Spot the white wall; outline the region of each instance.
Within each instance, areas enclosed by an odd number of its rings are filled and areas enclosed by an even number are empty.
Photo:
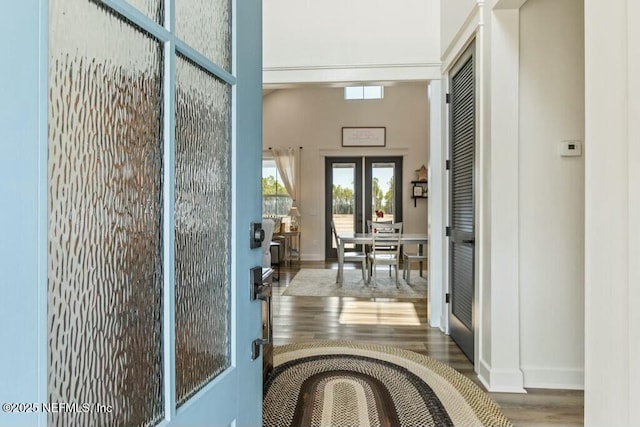
[[[448,50],[456,35],[462,28],[464,23],[470,15],[476,4],[477,0],[458,0],[448,1],[441,1],[440,31],[441,53],[445,53]]]
[[[582,388],[584,371],[584,157],[560,157],[559,145],[562,140],[584,140],[584,20],[583,0],[528,0],[520,10],[520,90],[519,191],[521,360],[526,387]]]
[[[415,170],[424,165],[428,165],[428,128],[429,114],[426,84],[402,84],[385,88],[384,100],[360,101],[344,101],[342,88],[309,87],[276,90],[263,98],[263,142],[265,148],[272,147],[302,146],[301,165],[301,198],[299,204],[302,214],[300,225],[302,240],[301,257],[305,260],[323,260],[325,252],[325,237],[324,176],[325,156],[403,155],[403,219],[406,232],[427,233],[427,200],[418,200],[415,208],[411,195],[411,180],[415,179]],[[386,148],[341,148],[341,130],[342,126],[386,126]]]
[[[396,80],[423,80],[439,76],[440,60],[439,24],[440,4],[439,0],[404,0],[401,5],[384,0],[328,0],[320,2],[293,0],[271,0],[264,2],[263,21],[263,59],[265,84],[274,83]]]
[[[640,88],[637,77],[640,73],[640,32],[636,22],[640,14],[640,3],[636,0],[585,0],[586,114],[586,134],[587,146],[585,172],[586,196],[585,278],[586,320],[585,379],[585,426],[636,426],[640,424],[640,339],[640,262],[640,229],[638,223],[640,216],[640,106]]]
[[[627,96],[627,146],[628,176],[627,180],[628,196],[628,218],[640,218],[640,123],[637,119],[640,115],[640,82],[636,79],[629,79],[626,90]],[[627,262],[628,275],[627,284],[629,288],[628,305],[628,330],[627,341],[629,345],[629,361],[640,361],[640,342],[637,338],[640,334],[640,306],[640,266],[638,262]],[[636,24],[636,20],[640,15],[640,2],[629,0],[627,4],[627,27],[628,35],[627,44],[628,76],[640,76],[640,29]],[[636,220],[628,222],[628,236],[632,236],[627,242],[627,260],[640,260],[640,222]],[[640,364],[631,362],[629,366],[629,402],[640,402]],[[640,424],[640,405],[634,404],[629,406],[629,418],[632,423]],[[592,394],[589,400],[593,400]]]

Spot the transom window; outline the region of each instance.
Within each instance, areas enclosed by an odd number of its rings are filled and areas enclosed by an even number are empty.
[[[356,100],[379,99],[384,99],[384,86],[349,86],[344,88],[344,100]]]

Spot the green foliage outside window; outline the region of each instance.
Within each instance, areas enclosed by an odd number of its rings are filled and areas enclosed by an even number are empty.
[[[281,183],[277,181],[276,177],[272,175],[262,178],[263,213],[264,216],[287,216],[292,204],[292,199],[288,194],[285,187]]]
[[[372,211],[381,210],[389,214],[393,214],[393,205],[394,181],[392,177],[388,183],[388,189],[385,193],[380,186],[379,179],[375,176],[372,181]],[[333,214],[354,214],[355,198],[354,193],[352,188],[348,188],[333,184]]]
[[[353,189],[343,187],[339,185],[333,184],[333,214],[353,214],[355,202],[354,194]]]
[[[278,182],[274,176],[269,176],[262,178],[262,191],[263,195],[287,195],[287,192],[284,186],[279,182]]]

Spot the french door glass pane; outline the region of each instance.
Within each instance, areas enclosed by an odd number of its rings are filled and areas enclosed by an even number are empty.
[[[395,163],[373,163],[372,165],[371,197],[372,215],[372,220],[381,220],[393,222],[395,212],[394,177]]]
[[[176,362],[176,388],[177,400],[180,405],[218,374],[230,366],[230,308],[231,218],[231,133],[230,128],[231,106],[231,87],[179,56],[176,63],[176,159],[175,182],[175,228]]]
[[[332,168],[332,174],[333,190],[332,199],[332,215],[336,228],[338,234],[356,231],[356,190],[355,186],[356,178],[356,167],[355,163],[333,163]],[[344,248],[353,248],[354,244],[346,244]],[[337,248],[335,240],[333,240],[332,247]]]
[[[51,0],[49,4],[48,264],[48,397],[51,402],[99,403],[113,407],[111,412],[88,411],[49,412],[48,425],[53,426],[88,425],[113,426],[143,426],[157,423],[164,415],[162,353],[162,156],[162,46],[155,39],[93,2],[85,0]]]
[[[164,12],[164,0],[127,0],[127,2],[134,6],[150,18],[156,22],[161,25],[163,24]]]
[[[176,33],[178,37],[197,50],[221,68],[231,72],[231,37],[232,9],[230,0],[176,0],[175,7]]]

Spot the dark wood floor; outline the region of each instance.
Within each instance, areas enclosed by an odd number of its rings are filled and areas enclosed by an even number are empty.
[[[362,342],[371,342],[403,348],[427,355],[451,366],[481,386],[471,364],[452,340],[437,329],[428,326],[426,299],[386,299],[374,301],[366,299],[331,297],[293,297],[280,295],[300,268],[336,268],[335,264],[322,262],[303,262],[287,268],[281,268],[279,282],[274,282],[273,312],[274,320],[273,332],[275,345],[318,340],[346,340]],[[527,394],[490,393],[491,397],[501,406],[506,416],[517,426],[527,427],[542,426],[583,426],[583,392],[562,390],[529,389]]]

